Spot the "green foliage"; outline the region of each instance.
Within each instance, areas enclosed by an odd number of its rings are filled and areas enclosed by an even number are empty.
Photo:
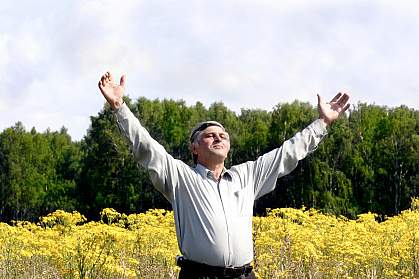
[[[419,130],[419,112],[403,106],[391,109],[361,104],[356,111],[352,112],[350,119],[351,126],[354,131],[354,149],[351,157],[353,167],[349,173],[351,178],[356,199],[360,201],[361,211],[373,211],[388,214],[395,214],[408,207],[409,203],[409,197],[418,194],[419,144],[418,138]]]
[[[86,136],[81,142],[73,142],[64,127],[58,132],[47,131],[40,133],[33,128],[28,133],[20,122],[0,133],[0,220],[33,220],[40,216],[59,209],[69,211],[78,210],[89,218],[97,218],[103,208],[113,208],[123,213],[144,212],[151,208],[170,208],[169,203],[152,187],[147,171],[138,167],[125,140],[118,129],[115,118],[108,105],[97,115],[91,117],[91,124]],[[419,196],[419,111],[404,106],[392,108],[363,104],[358,104],[348,113],[348,117],[342,117],[329,129],[329,134],[315,152],[302,161],[292,173],[278,180],[276,190],[256,201],[256,213],[262,213],[267,208],[293,207],[298,208],[304,206],[321,210],[329,213],[354,217],[363,212],[377,212],[383,215],[393,215],[409,207],[413,196]],[[277,147],[317,118],[317,110],[309,104],[296,101],[289,104],[278,104],[272,112],[261,110],[243,109],[239,115],[230,110],[222,103],[214,103],[208,108],[199,102],[192,106],[186,105],[184,101],[139,99],[134,102],[125,97],[126,103],[154,138],[163,145],[171,155],[192,165],[192,157],[189,150],[189,133],[196,123],[206,120],[215,120],[224,124],[231,136],[232,148],[226,163],[229,166],[251,160]],[[109,212],[102,211],[101,218],[104,223],[117,223],[124,227],[124,216],[114,216]]]
[[[48,130],[42,134],[33,129],[28,133],[19,121],[15,126],[4,130],[0,135],[0,158],[1,162],[0,191],[0,219],[30,219],[59,208],[71,211],[75,206],[74,190],[76,177],[79,170],[78,161],[81,155],[77,143],[72,143],[70,137],[65,129],[52,133]]]
[[[77,190],[80,210],[90,218],[97,216],[102,208],[113,206],[119,211],[128,212],[137,211],[153,204],[148,204],[149,196],[155,194],[149,181],[146,172],[138,168],[124,139],[121,135],[116,124],[113,114],[109,106],[106,106],[102,112],[97,116],[91,118],[92,123],[82,144],[81,149],[85,155],[81,161],[81,170],[80,179],[77,185]],[[130,100],[126,98],[125,102],[130,105]],[[135,113],[135,107],[132,108]]]
[[[268,137],[272,119],[271,114],[262,110],[242,110],[239,117],[240,125],[239,135],[234,143],[235,149],[235,159],[234,164],[243,162],[245,161],[254,160],[268,150]]]

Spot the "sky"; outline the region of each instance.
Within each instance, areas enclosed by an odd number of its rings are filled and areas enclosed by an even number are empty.
[[[48,128],[53,131],[66,127],[73,140],[82,140],[90,124],[90,116],[96,116],[106,102],[96,87],[100,76],[108,70],[117,78],[126,73],[126,93],[135,100],[143,96],[149,99],[165,99],[184,100],[189,106],[201,101],[207,107],[215,102],[222,102],[230,109],[239,114],[242,108],[271,110],[278,104],[297,100],[317,104],[317,93],[330,100],[337,92],[349,92],[353,104],[364,103],[393,107],[404,105],[419,110],[419,2],[378,0],[360,1],[245,0],[239,1],[223,0],[193,1],[179,0],[119,1],[103,0],[21,1],[1,0],[0,6],[0,132],[20,121],[28,131],[33,127],[41,133]]]

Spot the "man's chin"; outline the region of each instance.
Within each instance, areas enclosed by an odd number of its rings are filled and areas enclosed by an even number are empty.
[[[225,160],[227,158],[227,154],[224,152],[214,152],[212,153],[215,159],[216,157],[219,160]]]

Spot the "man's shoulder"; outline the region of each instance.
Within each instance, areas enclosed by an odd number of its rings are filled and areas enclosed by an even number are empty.
[[[253,163],[255,162],[253,161],[248,161],[235,165],[231,166],[228,170],[227,168],[227,172],[229,172],[232,174],[236,174],[241,175],[248,171]]]

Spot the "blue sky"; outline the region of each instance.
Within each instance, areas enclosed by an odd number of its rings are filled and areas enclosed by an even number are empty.
[[[222,101],[228,107],[239,113],[241,108],[271,110],[276,104],[295,100],[316,103],[316,92],[328,99],[339,91],[349,91],[353,103],[363,102],[391,107],[403,105],[419,109],[419,3],[415,1],[304,1],[293,0],[215,1],[153,1],[7,1],[0,2],[0,131],[21,121],[28,130],[34,127],[41,132],[48,128],[55,131],[64,125],[74,140],[79,140],[84,136],[90,123],[89,117],[98,113],[105,102],[97,88],[97,82],[101,74],[108,70],[117,76],[127,73],[127,94],[134,99],[140,97],[182,99],[191,105],[199,100],[207,106],[216,101]]]

